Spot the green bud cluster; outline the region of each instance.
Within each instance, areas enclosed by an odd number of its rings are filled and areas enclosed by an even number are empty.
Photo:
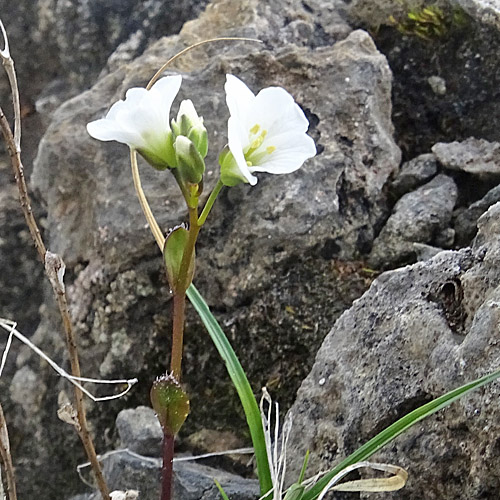
[[[175,165],[179,170],[181,178],[185,181],[192,184],[200,184],[205,170],[205,164],[204,160],[208,151],[208,144],[207,131],[203,123],[203,118],[199,117],[191,101],[186,100],[181,103],[176,121],[172,118],[171,125],[173,140],[173,149],[175,152]]]

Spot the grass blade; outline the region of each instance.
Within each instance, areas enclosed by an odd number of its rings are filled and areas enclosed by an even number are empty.
[[[324,476],[309,490],[302,496],[303,500],[314,500],[319,496],[322,490],[334,476],[345,468],[358,462],[366,460],[398,436],[420,421],[429,416],[444,408],[468,393],[485,385],[495,380],[500,377],[500,369],[490,374],[477,379],[445,394],[414,410],[405,416],[399,419],[366,443],[349,456]]]
[[[259,407],[245,373],[235,353],[226,336],[204,300],[195,287],[191,284],[186,293],[189,299],[199,315],[208,331],[210,336],[225,364],[231,379],[241,400],[249,428],[255,453],[261,492],[262,496],[273,488],[265,443],[264,432]]]
[[[224,500],[229,500],[228,496],[227,495],[221,485],[217,479],[214,479],[214,481],[223,499]]]

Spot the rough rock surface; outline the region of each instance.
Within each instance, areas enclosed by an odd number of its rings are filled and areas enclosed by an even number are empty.
[[[131,86],[143,85],[168,56],[202,38],[225,35],[246,35],[263,39],[265,46],[247,43],[210,45],[187,54],[172,70],[182,72],[185,82],[179,99],[191,97],[211,133],[206,192],[214,184],[217,153],[225,143],[227,111],[222,90],[226,72],[240,75],[254,91],[275,83],[289,89],[306,113],[320,154],[301,171],[285,177],[262,177],[256,187],[243,186],[223,192],[199,241],[197,284],[225,327],[255,386],[270,385],[285,406],[310,366],[311,357],[335,318],[366,288],[372,278],[355,262],[339,263],[338,258],[354,261],[369,252],[377,227],[387,216],[384,185],[399,166],[400,152],[394,141],[390,117],[391,75],[386,62],[367,33],[357,30],[345,38],[350,30],[335,12],[317,3],[306,6],[293,0],[269,4],[253,0],[242,3],[215,1],[198,20],[186,23],[180,35],[161,39],[138,58],[125,65],[111,64],[95,86],[59,107],[41,143],[32,182],[46,203],[49,247],[62,255],[68,267],[67,282],[85,374],[109,377],[137,376],[141,381],[128,399],[90,407],[100,450],[114,447],[114,414],[124,407],[147,403],[150,381],[165,370],[171,318],[162,264],[133,193],[126,146],[94,141],[85,132],[85,123],[100,116]],[[205,425],[244,428],[239,402],[228,385],[226,372],[201,324],[190,314],[187,323],[184,380],[191,397],[193,411],[183,432],[195,432]],[[63,385],[47,374],[51,397],[44,400],[47,406],[36,415],[39,426],[47,431],[34,436],[25,426],[13,426],[21,455],[36,448],[41,454],[26,469],[27,477],[40,478],[33,470],[48,459],[48,443],[59,448],[53,466],[83,461],[71,427],[54,428],[55,396]],[[165,230],[185,219],[185,211],[169,173],[160,174],[141,164],[143,184],[161,225]],[[61,359],[64,352],[56,318],[49,310],[34,338]],[[41,486],[36,481],[23,485],[26,496],[43,489],[48,495],[62,487],[55,482]],[[76,475],[64,480],[67,491],[76,490]],[[39,363],[23,350],[24,362]]]
[[[482,139],[469,138],[463,142],[442,143],[438,143],[433,146],[432,150],[438,160],[445,168],[464,172],[480,176],[489,176],[494,175],[500,177],[500,143],[494,142],[492,143]]]
[[[61,253],[68,264],[66,280],[82,353],[85,376],[138,376],[141,382],[126,399],[89,407],[99,452],[117,448],[114,415],[123,408],[146,404],[151,380],[165,369],[170,327],[168,291],[160,259],[133,194],[125,146],[94,142],[85,134],[85,123],[100,116],[131,86],[143,85],[167,57],[197,40],[221,35],[250,36],[264,40],[264,46],[246,43],[209,45],[185,55],[172,69],[184,75],[182,98],[191,97],[211,130],[206,193],[215,181],[217,151],[225,144],[227,115],[222,88],[227,71],[242,77],[253,90],[276,84],[288,88],[308,115],[319,155],[297,174],[280,177],[262,177],[255,188],[244,186],[223,192],[199,241],[197,284],[227,332],[256,389],[266,384],[285,408],[311,365],[315,351],[335,320],[369,285],[373,276],[363,262],[385,222],[401,229],[396,235],[405,252],[409,243],[423,260],[452,243],[460,211],[470,213],[470,221],[493,201],[492,184],[465,173],[447,171],[458,187],[457,210],[451,223],[449,201],[439,200],[445,210],[424,208],[423,237],[414,235],[413,220],[426,184],[437,172],[421,157],[404,165],[397,177],[400,157],[391,120],[391,82],[394,90],[396,136],[408,159],[429,151],[434,142],[461,140],[472,135],[498,141],[497,104],[500,36],[494,26],[487,27],[474,17],[463,29],[453,25],[443,38],[428,43],[385,26],[373,31],[375,16],[359,17],[388,57],[396,78],[366,32],[355,31],[345,22],[363,2],[280,0],[276,2],[215,0],[200,18],[185,25],[180,35],[152,42],[163,34],[172,33],[205,2],[196,2],[43,0],[18,3],[5,14],[34,27],[26,37],[23,23],[13,32],[13,45],[32,58],[18,58],[27,128],[25,150],[29,161],[47,124],[51,125],[40,146],[33,182],[48,211],[47,235],[50,248]],[[381,278],[394,286],[392,303],[381,304],[369,293],[363,319],[366,343],[372,342],[386,311],[417,308],[435,328],[421,341],[421,322],[411,326],[410,354],[399,344],[404,365],[392,364],[382,347],[347,375],[344,398],[371,401],[374,386],[382,400],[370,422],[360,412],[336,444],[328,440],[329,431],[349,424],[348,415],[320,425],[318,433],[326,438],[321,458],[349,452],[378,426],[457,382],[426,375],[444,356],[428,346],[437,345],[441,323],[451,328],[442,335],[457,341],[472,338],[463,312],[455,259],[465,270],[478,266],[476,281],[483,271],[478,245],[474,252],[447,253],[427,263]],[[58,392],[67,386],[24,347],[8,370],[18,370],[10,387],[9,415],[18,470],[22,497],[59,498],[82,490],[74,466],[85,460],[74,432],[55,418]],[[194,409],[183,430],[192,447],[204,427],[242,430],[245,425],[237,398],[227,383],[227,375],[201,324],[190,311],[187,325],[184,378]],[[144,187],[164,230],[186,218],[170,178],[141,165]],[[0,248],[0,257],[10,271],[22,257],[21,272],[15,275],[27,287],[36,282],[25,313],[35,316],[43,295],[30,262],[16,250],[22,222],[11,217],[15,204],[5,210],[7,244]],[[51,301],[45,297],[43,321],[32,339],[64,365],[65,349]],[[111,469],[120,490],[126,477],[158,474],[151,461],[115,455]],[[459,470],[462,452],[447,444],[449,436],[442,428],[427,438],[436,464],[443,456]],[[343,333],[340,355],[358,356],[363,341],[353,328]],[[382,375],[395,373],[395,397],[368,377],[379,365]],[[412,285],[404,280],[411,269],[423,272],[414,287],[432,297],[423,305],[411,295]],[[408,399],[396,372],[407,369],[425,382],[408,386]],[[403,327],[378,339],[384,347],[404,334]],[[376,244],[395,266],[391,241]],[[363,392],[354,384],[353,373],[368,374]],[[477,454],[484,433],[462,453]],[[450,189],[437,194],[455,196],[449,177],[438,176]],[[430,474],[447,484],[444,470],[437,467]],[[391,206],[403,195],[397,206],[406,208],[390,217]],[[494,490],[484,475],[484,498]],[[482,484],[483,476],[473,475],[470,483]],[[183,11],[171,24],[173,7]],[[438,498],[434,481],[429,498]],[[74,98],[55,111],[62,101],[74,94]],[[1,276],[10,286],[12,279],[7,272]],[[483,229],[494,224],[485,217]],[[425,316],[428,308],[439,318]],[[483,445],[493,455],[495,446]],[[450,500],[458,488],[450,487]],[[209,495],[217,494],[210,482]],[[304,431],[307,440],[314,429]]]
[[[460,247],[468,245],[472,240],[476,234],[477,230],[477,222],[481,215],[487,211],[490,206],[500,201],[500,186],[495,186],[485,194],[486,195],[479,200],[471,204],[467,207],[456,211],[453,216],[453,226],[455,233],[455,244]]]
[[[17,190],[11,182],[12,170],[10,164],[0,161],[0,168],[0,231],[0,261],[2,265],[0,293],[0,307],[2,317],[19,321],[19,328],[29,334],[34,331],[38,323],[38,309],[41,299],[42,288],[41,284],[43,271],[37,259],[19,204]]]
[[[491,24],[500,30],[500,4],[495,0],[457,0],[457,2],[463,9],[480,22],[486,24]]]
[[[174,475],[173,498],[177,500],[220,500],[220,494],[214,482],[214,478],[218,480],[230,498],[241,500],[255,500],[259,495],[258,481],[245,479],[232,474],[191,462],[175,462],[174,467]],[[161,468],[161,460],[157,458],[134,456],[124,452],[111,455],[106,458],[104,464],[104,473],[108,484],[112,491],[138,490],[140,500],[157,500],[160,494],[159,487],[159,480]],[[101,498],[100,493],[74,496],[71,500],[97,500]]]
[[[116,421],[116,425],[123,447],[127,448],[133,452],[143,455],[150,456],[161,456],[161,445],[163,437],[163,433],[159,422],[153,410],[145,406],[141,406],[134,409],[126,409],[121,411],[118,415]]]
[[[163,434],[156,416],[151,408],[141,406],[136,408],[123,410],[117,415],[116,424],[121,442],[121,446],[103,458],[103,471],[110,491],[138,490],[141,500],[156,500],[160,494],[161,458],[161,442]],[[174,462],[174,499],[179,500],[212,500],[219,499],[220,495],[214,482],[214,478],[218,480],[230,497],[240,500],[255,500],[259,495],[259,485],[257,480],[244,478],[212,468],[191,460],[182,460]],[[77,495],[70,500],[99,500],[102,496],[97,492]]]
[[[453,232],[447,242],[448,235],[444,239],[442,234],[449,235],[447,229],[451,219],[457,196],[457,188],[454,180],[444,174],[440,174],[425,185],[403,196],[396,204],[391,215],[379,235],[375,240],[369,261],[374,268],[389,267],[394,267],[398,264],[415,261],[419,251],[419,246],[414,243],[441,247],[446,246],[450,247],[453,243]]]
[[[429,180],[437,174],[438,168],[435,155],[431,154],[423,154],[403,164],[395,179],[391,183],[390,189],[393,194],[399,197],[417,188]]]
[[[401,2],[393,0],[355,0],[346,3],[344,9],[351,22],[364,27],[372,32],[377,46],[387,57],[394,76],[393,93],[393,118],[396,129],[396,138],[406,161],[421,153],[427,153],[435,142],[451,142],[472,136],[492,141],[499,141],[500,102],[498,98],[499,78],[497,69],[500,64],[500,31],[498,24],[485,22],[487,17],[498,19],[498,3],[494,0],[441,0],[429,2],[425,0],[416,0]],[[440,35],[423,38],[417,35],[415,24],[408,20],[408,13],[412,10],[418,11],[419,6],[437,6],[444,12],[439,21]],[[462,5],[464,12],[456,17],[457,5]],[[440,79],[440,87],[443,91],[436,92],[436,78]],[[396,23],[389,21],[390,16],[395,17]]]
[[[300,388],[297,399],[291,411],[295,417],[291,441],[289,478],[293,479],[300,469],[306,448],[311,451],[310,473],[331,466],[396,419],[429,400],[495,369],[500,365],[498,301],[500,297],[500,204],[496,204],[480,219],[479,232],[472,249],[443,252],[428,261],[385,273],[376,279],[366,294],[340,317],[319,351],[313,369]],[[393,499],[466,500],[482,498],[496,498],[500,487],[498,438],[500,415],[498,384],[492,384],[456,403],[451,407],[421,423],[375,456],[373,460],[399,464],[409,471],[409,480],[405,489],[385,496]]]

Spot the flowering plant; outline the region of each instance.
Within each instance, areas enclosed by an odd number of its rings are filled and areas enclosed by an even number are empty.
[[[207,132],[190,99],[181,103],[176,120],[169,121],[170,108],[181,84],[181,76],[170,76],[159,79],[149,90],[137,88],[127,90],[126,99],[113,104],[106,117],[89,123],[86,128],[92,137],[103,141],[114,140],[127,144],[131,150],[132,167],[137,192],[149,224],[165,259],[167,275],[173,294],[174,312],[170,374],[158,378],[153,385],[150,397],[164,429],[164,461],[162,485],[162,499],[170,498],[174,438],[188,414],[189,402],[180,385],[186,291],[193,295],[192,282],[195,265],[195,246],[198,234],[223,186],[234,186],[241,183],[257,184],[254,172],[281,174],[294,172],[317,153],[313,139],[306,134],[309,125],[304,113],[286,90],[279,87],[271,87],[261,90],[256,97],[241,80],[228,74],[225,87],[227,104],[231,115],[228,122],[228,144],[220,154],[220,177],[200,214],[198,209],[208,148]],[[135,152],[139,152],[155,169],[171,171],[186,202],[190,225],[176,227],[165,238],[154,218],[140,186]],[[272,486],[263,430],[258,408],[253,398],[247,398],[251,390],[240,367],[240,379],[236,384],[248,415],[252,415],[250,429],[255,450],[262,492],[268,492]],[[175,420],[167,416],[176,414]]]
[[[296,171],[316,153],[314,142],[307,134],[308,122],[306,116],[288,92],[281,87],[268,87],[256,95],[237,77],[228,74],[225,87],[230,116],[228,123],[228,144],[219,155],[220,177],[200,214],[199,203],[208,148],[207,131],[191,100],[182,101],[176,120],[170,121],[170,108],[181,86],[182,76],[171,76],[158,79],[156,75],[147,87],[127,90],[125,99],[113,104],[106,117],[88,124],[89,135],[100,140],[121,142],[130,146],[133,178],[139,199],[153,234],[164,256],[166,271],[173,294],[173,330],[170,371],[156,379],[151,390],[151,400],[164,432],[162,480],[162,500],[171,499],[174,438],[188,416],[190,403],[181,383],[181,370],[185,301],[187,296],[201,318],[227,367],[245,412],[254,448],[262,500],[322,500],[330,489],[349,491],[392,491],[404,485],[407,475],[402,469],[386,464],[371,464],[365,460],[407,429],[471,391],[500,378],[500,369],[458,388],[419,407],[390,425],[325,474],[305,481],[308,453],[297,481],[285,490],[286,449],[293,418],[289,413],[280,435],[278,406],[273,417],[271,400],[265,392],[260,411],[244,371],[225,334],[192,282],[195,269],[195,247],[198,235],[223,187],[242,183],[257,184],[255,173],[283,174]],[[69,402],[60,408],[58,415],[76,428],[93,469],[102,498],[137,498],[137,491],[109,493],[86,423],[83,394],[93,397],[79,382],[104,382],[81,377],[77,352],[64,285],[64,264],[59,256],[47,251],[32,211],[20,155],[20,106],[15,74],[4,27],[0,20],[4,43],[0,56],[11,81],[14,109],[14,131],[0,108],[0,127],[10,154],[23,210],[34,242],[54,292],[65,330],[72,376],[60,369],[55,370],[75,384],[76,411]],[[190,224],[181,224],[164,236],[153,215],[141,187],[135,153],[141,154],[155,169],[171,171],[186,202]],[[0,457],[6,470],[9,500],[16,499],[14,475],[5,420],[0,405]],[[351,471],[361,467],[367,467],[395,474],[390,478],[351,481],[338,486],[338,481]],[[20,339],[24,337],[15,329],[15,323],[1,320],[0,325],[10,331],[9,344],[13,334]],[[109,383],[126,383],[129,387],[136,381],[116,380]],[[26,343],[36,352],[41,352],[26,338]],[[54,367],[55,363],[46,356],[41,356]],[[5,362],[5,354],[0,365],[0,376]],[[222,498],[229,498],[220,487]]]

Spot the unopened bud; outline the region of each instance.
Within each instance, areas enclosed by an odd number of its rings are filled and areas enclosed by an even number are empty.
[[[197,184],[201,182],[205,168],[205,164],[203,159],[199,152],[191,140],[184,136],[178,136],[175,141],[175,149],[178,168],[181,171],[181,175],[183,179],[192,184]]]
[[[191,140],[203,159],[206,157],[208,150],[208,143],[207,132],[203,122],[203,118],[198,115],[191,100],[185,100],[181,102],[176,121],[172,119],[172,128],[174,131],[176,137],[185,136]]]

